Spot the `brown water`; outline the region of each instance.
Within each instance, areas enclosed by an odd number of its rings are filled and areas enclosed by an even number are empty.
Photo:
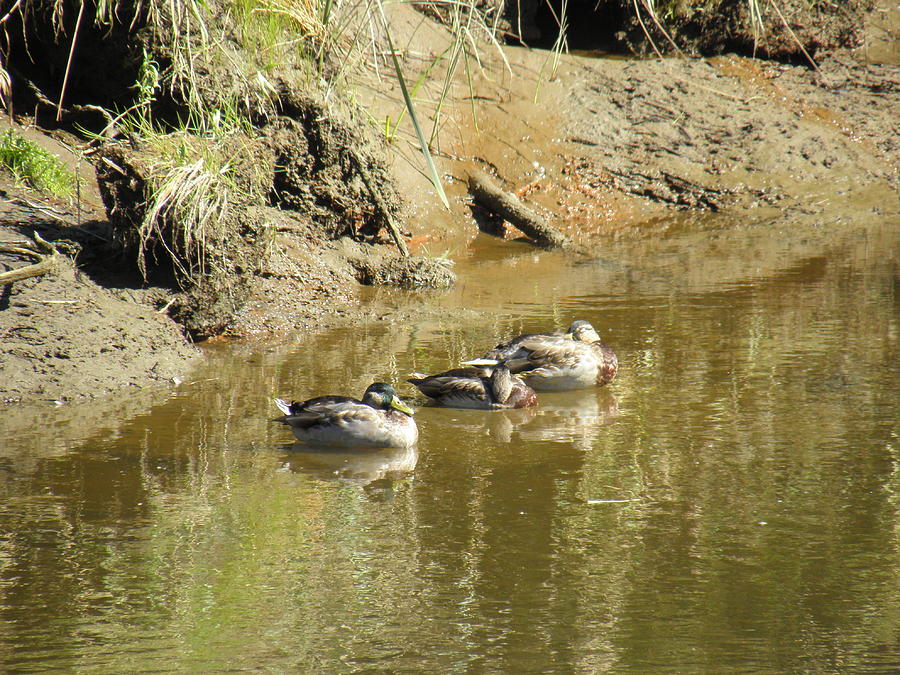
[[[751,228],[706,232],[686,231],[650,242],[606,244],[601,260],[576,260],[479,238],[458,266],[460,285],[442,296],[372,290],[369,302],[396,310],[385,320],[314,336],[211,348],[207,365],[173,392],[147,391],[94,405],[5,416],[0,461],[0,662],[4,671],[71,670],[99,672],[262,670],[310,672],[829,672],[880,673],[900,670],[900,306],[897,222],[853,228],[810,227],[802,232]],[[619,352],[621,374],[608,389],[543,395],[537,411],[491,412],[419,409],[420,438],[417,449],[350,453],[305,452],[273,418],[272,396],[359,392],[375,378],[403,383],[409,371],[444,368],[518,332],[565,327],[574,318],[589,319]]]

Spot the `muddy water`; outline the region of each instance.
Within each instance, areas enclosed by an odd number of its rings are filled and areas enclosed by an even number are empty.
[[[384,319],[311,337],[209,348],[208,363],[173,392],[149,391],[96,405],[6,416],[0,458],[0,661],[6,671],[61,669],[97,672],[268,670],[309,672],[888,672],[900,669],[900,441],[900,310],[897,226],[885,221],[834,230],[821,224],[802,230],[684,228],[650,242],[608,242],[598,258],[567,258],[478,237],[458,264],[459,286],[446,294],[370,293]],[[402,383],[407,372],[443,368],[517,332],[565,327],[573,318],[589,319],[620,354],[620,376],[608,389],[543,395],[539,410],[513,413],[419,409],[420,442],[415,449],[322,454],[302,448],[272,418],[271,396],[360,391],[375,378]]]

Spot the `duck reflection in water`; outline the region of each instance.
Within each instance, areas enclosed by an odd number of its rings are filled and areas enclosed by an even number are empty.
[[[440,409],[436,407],[421,408],[419,413],[428,416],[428,426],[447,438],[459,439],[460,443],[467,444],[476,439],[487,437],[499,443],[509,443],[518,429],[530,423],[541,414],[539,407],[485,411],[465,409]]]
[[[415,445],[401,448],[338,450],[328,447],[318,447],[301,443],[296,443],[288,447],[289,453],[283,458],[282,468],[291,472],[304,474],[319,480],[350,482],[367,488],[390,489],[395,481],[408,477],[414,472],[418,459],[418,450]]]
[[[520,431],[521,438],[532,441],[545,441],[571,443],[582,449],[589,449],[593,444],[601,428],[615,421],[619,414],[619,406],[617,398],[608,389],[599,389],[594,391],[562,392],[552,394],[542,395],[540,414],[537,420]]]
[[[524,426],[538,415],[538,409],[533,407],[502,411],[497,414],[491,415],[484,421],[483,428],[488,436],[501,443],[507,443],[511,442],[514,431],[520,427]]]

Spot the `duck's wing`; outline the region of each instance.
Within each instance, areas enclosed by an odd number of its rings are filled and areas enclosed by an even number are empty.
[[[318,425],[335,425],[353,420],[377,420],[378,411],[356,399],[342,396],[323,396],[305,401],[288,403],[282,399],[276,399],[276,405],[286,414],[277,420],[294,427],[307,428]]]
[[[543,368],[566,368],[576,366],[585,356],[586,352],[585,345],[562,337],[554,338],[545,336],[540,339],[525,341],[520,345],[518,350],[505,361],[511,372],[515,373],[528,372]]]
[[[545,341],[554,341],[560,339],[566,339],[564,333],[541,333],[537,334],[529,334],[521,335],[507,342],[498,344],[494,349],[484,355],[482,359],[492,359],[498,361],[505,361],[511,358],[523,349],[528,349],[527,345],[531,345],[538,344]]]
[[[430,398],[438,399],[451,398],[467,398],[480,400],[486,398],[485,385],[480,376],[480,369],[474,368],[461,368],[422,378],[412,378],[407,380],[417,387],[422,393]]]
[[[275,405],[286,415],[292,415],[300,413],[309,406],[346,402],[360,402],[356,399],[344,396],[328,395],[326,396],[317,397],[303,401],[296,401],[290,402],[285,399],[279,398],[274,399]]]

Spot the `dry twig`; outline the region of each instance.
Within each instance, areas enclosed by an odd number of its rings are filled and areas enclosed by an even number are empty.
[[[21,268],[9,270],[0,274],[0,284],[7,284],[48,273],[55,268],[59,255],[54,246],[42,238],[36,231],[34,235],[35,243],[25,242],[0,242],[0,252],[10,253],[14,255],[35,258],[38,262]]]

